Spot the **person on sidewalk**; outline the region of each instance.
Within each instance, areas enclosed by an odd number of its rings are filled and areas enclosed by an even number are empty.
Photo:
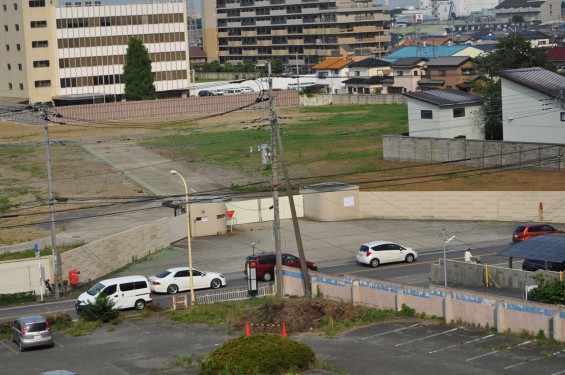
[[[468,248],[465,253],[464,260],[468,263],[480,263],[480,258],[472,255],[471,250],[472,249]]]

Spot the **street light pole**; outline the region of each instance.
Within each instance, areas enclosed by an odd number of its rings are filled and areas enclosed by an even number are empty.
[[[188,186],[184,177],[175,170],[171,170],[170,173],[176,175],[180,177],[183,183],[185,190],[185,207],[186,211],[187,233],[188,250],[189,264],[190,290],[191,300],[191,306],[195,305],[194,287],[193,280],[192,252],[191,245],[190,215],[189,208],[189,203]]]
[[[447,276],[446,249],[447,244],[452,241],[455,237],[456,236],[453,236],[448,239],[446,239],[446,236],[445,229],[443,229],[443,236],[442,236],[444,241],[443,252],[444,273],[444,286],[447,287]]]

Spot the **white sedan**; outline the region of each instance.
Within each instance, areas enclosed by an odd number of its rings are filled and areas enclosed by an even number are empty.
[[[381,264],[393,262],[400,262],[404,261],[410,263],[417,259],[417,252],[412,249],[387,241],[373,241],[361,245],[361,246],[357,254],[357,262],[369,265],[373,267],[377,267]]]
[[[150,285],[151,292],[175,294],[180,291],[190,290],[190,273],[188,267],[177,267],[168,269],[148,278]],[[207,272],[194,269],[192,270],[193,278],[193,289],[211,288],[216,289],[227,285],[224,275],[214,272]]]

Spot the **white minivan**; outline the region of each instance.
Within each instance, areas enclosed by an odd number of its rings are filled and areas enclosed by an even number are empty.
[[[138,310],[144,309],[145,305],[152,301],[150,286],[147,277],[140,275],[128,276],[103,280],[97,283],[88,290],[79,296],[75,304],[76,310],[80,312],[86,304],[94,303],[97,297],[102,293],[108,296],[110,300],[114,302],[114,309],[121,309],[134,308]]]

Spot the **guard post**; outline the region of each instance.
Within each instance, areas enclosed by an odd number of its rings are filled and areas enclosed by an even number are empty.
[[[257,276],[256,267],[257,269],[257,263],[255,260],[251,260],[246,263],[248,282],[248,295],[252,297],[256,297],[258,295]]]

